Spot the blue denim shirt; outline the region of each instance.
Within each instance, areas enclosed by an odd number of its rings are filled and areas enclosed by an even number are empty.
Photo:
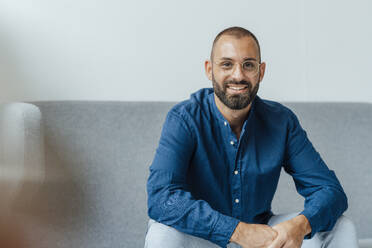
[[[247,118],[244,122],[239,141],[232,131],[227,121],[219,111],[214,100],[213,88],[206,88],[193,93],[189,99],[175,105],[167,114],[156,153],[151,165],[147,184],[149,217],[161,223],[173,227],[182,232],[209,240],[222,247],[226,247],[233,232],[239,222],[266,224],[272,215],[271,205],[282,167],[293,177],[297,191],[305,198],[304,210],[300,214],[306,215],[313,231],[304,238],[311,238],[316,232],[331,230],[337,220],[347,208],[347,198],[334,172],[329,169],[311,143],[296,116],[291,110],[277,102],[262,99],[256,95]]]

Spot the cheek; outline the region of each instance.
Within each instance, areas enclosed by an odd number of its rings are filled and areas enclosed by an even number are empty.
[[[258,85],[259,84],[261,80],[260,81],[261,75],[259,74],[256,78],[255,83],[256,81]]]
[[[254,86],[259,83],[260,79],[260,74],[258,74],[253,77],[248,77],[248,79],[252,84]]]
[[[220,84],[221,84],[225,81],[226,81],[228,77],[223,73],[218,72],[214,72],[213,76],[214,76],[215,81]]]

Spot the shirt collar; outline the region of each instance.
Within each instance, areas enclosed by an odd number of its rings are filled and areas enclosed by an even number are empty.
[[[214,97],[214,91],[213,91],[209,94],[208,99],[209,97],[209,102],[212,106],[213,111],[213,115],[215,116],[217,120],[223,124],[226,120],[227,123],[227,121],[217,107]],[[257,94],[256,96],[252,102],[251,108],[246,119],[243,124],[242,130],[246,130],[245,129],[247,125],[247,122],[250,122],[253,117],[256,108],[257,102],[258,100],[259,102],[259,97]]]

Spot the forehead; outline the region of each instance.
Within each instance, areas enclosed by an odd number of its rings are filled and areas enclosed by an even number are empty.
[[[238,38],[234,36],[228,35],[222,35],[217,41],[214,46],[213,51],[214,59],[220,59],[224,57],[233,59],[234,60],[242,60],[245,58],[254,58],[259,59],[259,53],[257,44],[253,38],[249,36],[246,36]]]

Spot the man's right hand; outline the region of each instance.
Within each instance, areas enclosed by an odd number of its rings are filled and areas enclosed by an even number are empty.
[[[248,224],[240,221],[236,228],[231,237],[230,241],[238,244],[244,248],[248,247],[251,248],[262,248],[266,247],[271,244],[278,234],[276,230],[267,225],[261,224]]]

